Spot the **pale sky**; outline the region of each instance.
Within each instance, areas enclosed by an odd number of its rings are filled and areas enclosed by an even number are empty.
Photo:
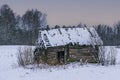
[[[80,23],[80,22],[85,23],[89,25],[99,24],[99,23],[111,25],[115,23],[116,22],[120,21],[120,0],[0,0],[0,6],[4,5],[2,4],[7,4],[9,5],[11,9],[13,9],[16,14],[20,14],[20,15],[24,14],[26,10],[31,9],[37,9],[42,12],[47,14],[47,21],[50,26],[59,25],[76,25]]]

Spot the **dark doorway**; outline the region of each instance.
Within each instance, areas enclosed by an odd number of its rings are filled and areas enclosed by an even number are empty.
[[[58,62],[60,63],[64,63],[64,58],[65,52],[63,51],[58,51],[57,54]]]

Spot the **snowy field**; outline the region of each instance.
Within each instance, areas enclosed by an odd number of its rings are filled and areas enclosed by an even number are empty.
[[[55,68],[41,69],[37,69],[39,68],[33,69],[25,69],[21,67],[18,66],[17,61],[17,53],[18,49],[20,46],[4,46],[0,46],[0,80],[120,80],[120,75],[119,77],[120,71],[120,63],[119,65],[120,61],[119,59],[120,57],[120,49],[116,48],[117,52],[117,65],[113,66],[101,66],[89,64],[81,66],[79,66],[79,63],[70,64],[65,66],[60,66],[59,68],[53,67]],[[24,47],[25,46],[21,46],[22,47]]]

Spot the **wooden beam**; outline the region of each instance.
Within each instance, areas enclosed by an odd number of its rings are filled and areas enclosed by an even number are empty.
[[[47,63],[48,55],[47,56],[48,52],[46,48],[44,51],[45,55],[44,59],[45,57],[45,63]]]
[[[64,57],[64,62],[66,65],[66,59],[67,61],[66,55],[67,57],[67,51],[65,46],[64,49],[65,52]]]

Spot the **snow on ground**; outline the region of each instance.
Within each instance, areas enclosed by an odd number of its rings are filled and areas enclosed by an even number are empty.
[[[89,64],[87,65],[79,66],[79,63],[70,64],[65,66],[62,66],[58,68],[54,67],[55,68],[41,69],[38,68],[34,69],[25,69],[21,67],[18,66],[17,61],[17,51],[20,46],[0,46],[0,80],[119,80],[120,78],[119,76],[120,72],[120,64],[118,64],[114,66],[101,66]],[[117,48],[118,53],[117,54],[118,59],[120,58],[120,48]],[[120,60],[118,60],[116,61],[120,62]]]
[[[116,61],[119,65],[120,63],[120,48],[116,48],[117,52],[116,58],[118,59]]]

